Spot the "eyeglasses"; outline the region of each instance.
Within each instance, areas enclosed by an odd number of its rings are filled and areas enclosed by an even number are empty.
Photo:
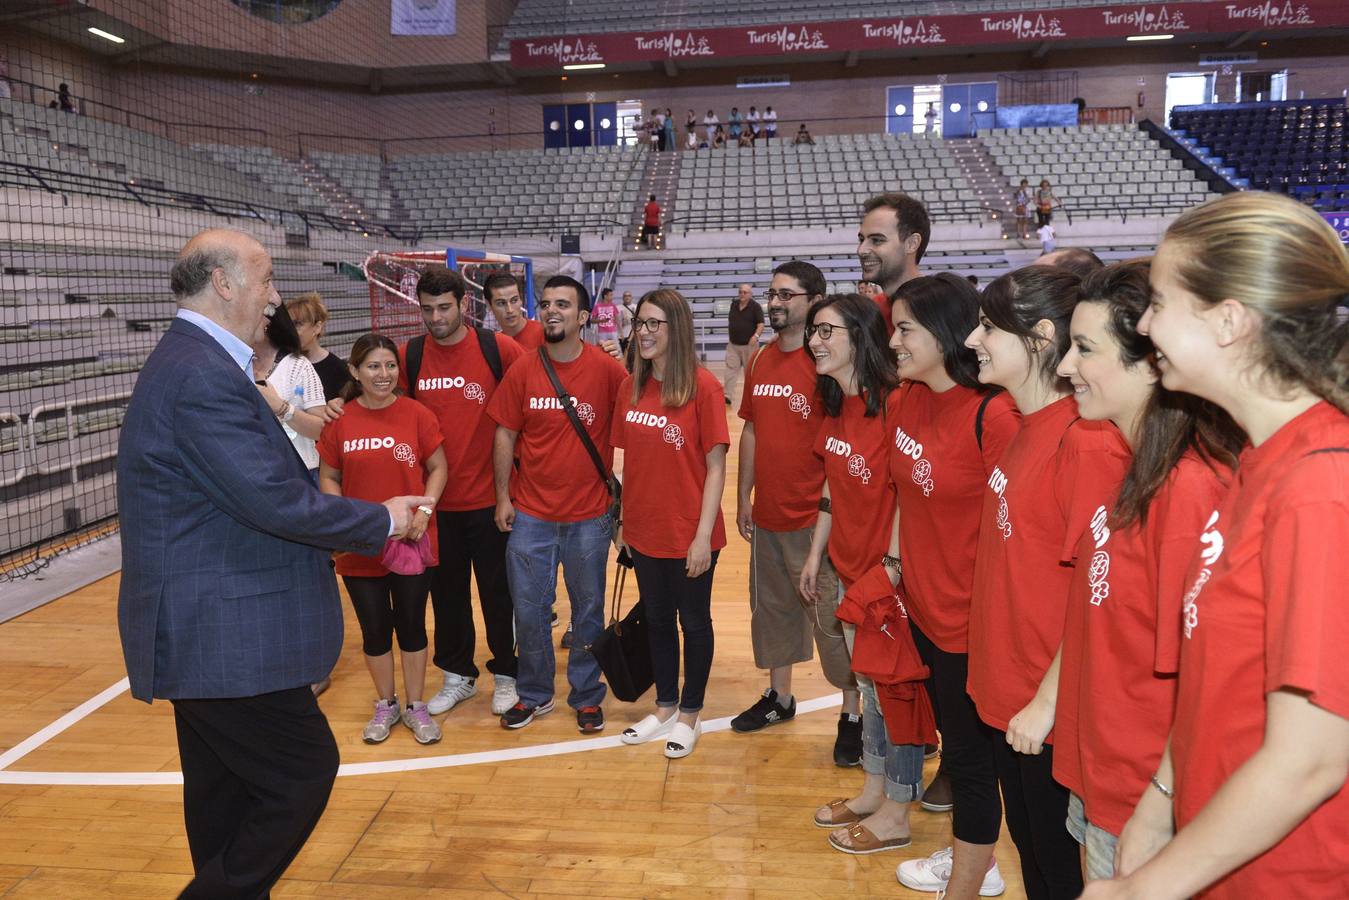
[[[646,319],[634,318],[632,326],[634,332],[646,331],[652,334],[659,332],[662,327],[669,323],[665,320],[650,318]]]
[[[792,297],[799,296],[809,296],[809,292],[803,291],[796,292],[783,290],[777,291],[770,289],[763,292],[764,299],[770,302],[776,299],[780,299],[784,302],[790,301]]]
[[[805,335],[807,340],[818,334],[823,340],[827,341],[831,339],[834,332],[845,327],[841,325],[835,325],[828,323],[818,323],[820,324],[808,325],[805,330]]]

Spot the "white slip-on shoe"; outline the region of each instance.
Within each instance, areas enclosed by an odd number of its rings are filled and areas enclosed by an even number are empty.
[[[696,720],[692,727],[682,723],[676,724],[672,730],[666,744],[664,753],[667,758],[676,759],[685,757],[692,753],[701,734],[701,720]]]
[[[624,744],[634,745],[644,743],[659,738],[668,736],[673,728],[677,719],[677,711],[663,721],[656,714],[651,714],[624,730],[619,737]]]

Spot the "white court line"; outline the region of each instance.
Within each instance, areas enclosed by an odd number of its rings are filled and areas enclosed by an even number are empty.
[[[0,784],[106,786],[182,785],[181,772],[62,772],[6,771],[5,767],[48,741],[127,689],[128,681],[124,680],[62,717],[0,757]],[[339,766],[338,777],[395,773],[546,757],[624,746],[617,735],[471,753],[346,764]],[[804,714],[839,706],[842,701],[841,692],[798,703],[797,714]],[[703,734],[729,730],[732,716],[703,722]]]
[[[118,682],[59,718],[44,728],[0,755],[0,775],[9,766],[38,748],[129,689],[129,678],[123,678]]]

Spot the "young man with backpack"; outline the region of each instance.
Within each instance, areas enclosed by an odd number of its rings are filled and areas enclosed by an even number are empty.
[[[506,536],[496,528],[492,460],[495,424],[485,411],[507,370],[527,352],[509,337],[470,325],[466,320],[467,301],[462,277],[444,265],[434,265],[423,270],[417,285],[417,299],[428,334],[414,338],[401,348],[399,381],[405,393],[431,409],[438,418],[452,481],[437,505],[439,564],[433,575],[430,589],[435,621],[433,662],[443,673],[443,686],[427,704],[431,713],[442,714],[475,694],[479,671],[473,660],[476,640],[471,604],[470,573],[475,577],[491,656],[485,667],[494,675],[493,714],[500,715],[516,703],[516,660],[512,601],[506,575]]]

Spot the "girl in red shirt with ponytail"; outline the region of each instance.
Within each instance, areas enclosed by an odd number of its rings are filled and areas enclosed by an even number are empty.
[[[1349,380],[1345,305],[1349,300],[1349,255],[1334,231],[1315,211],[1284,196],[1238,191],[1188,211],[1169,226],[1152,266],[1153,300],[1139,327],[1156,345],[1163,386],[1202,397],[1225,409],[1249,437],[1232,489],[1207,519],[1191,562],[1183,600],[1177,709],[1170,744],[1121,837],[1116,859],[1121,880],[1091,882],[1087,898],[1324,898],[1349,896],[1349,608],[1343,596],[1349,567]]]

